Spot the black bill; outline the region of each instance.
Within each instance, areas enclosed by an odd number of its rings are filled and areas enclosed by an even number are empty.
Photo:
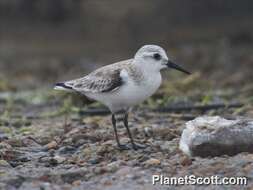
[[[191,74],[191,73],[187,71],[180,66],[176,64],[169,60],[167,63],[167,65],[170,69],[171,68],[178,70],[187,74]]]

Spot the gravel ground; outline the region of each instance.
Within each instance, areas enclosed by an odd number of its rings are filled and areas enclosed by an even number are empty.
[[[132,150],[122,151],[117,149],[109,114],[103,111],[89,111],[90,107],[101,108],[95,104],[83,102],[75,95],[73,102],[67,95],[57,94],[52,94],[47,87],[57,81],[82,75],[85,69],[80,69],[80,64],[68,64],[64,62],[54,63],[55,58],[51,61],[33,63],[24,59],[21,65],[16,63],[21,60],[9,60],[8,64],[1,64],[0,97],[0,189],[23,189],[27,190],[38,189],[54,190],[59,189],[130,189],[228,189],[248,189],[252,186],[253,168],[253,154],[245,152],[232,156],[206,157],[208,158],[195,157],[191,158],[183,154],[179,149],[180,137],[186,122],[200,115],[219,116],[227,118],[246,117],[253,118],[252,105],[253,101],[252,72],[252,46],[233,46],[222,41],[222,43],[210,45],[190,45],[180,48],[175,57],[181,57],[183,62],[188,64],[194,74],[185,78],[170,71],[169,77],[160,89],[153,97],[133,111],[129,116],[129,125],[135,139],[138,143],[148,145],[145,149],[136,151]],[[182,185],[173,186],[165,185],[152,185],[152,175],[163,175],[167,177],[183,177],[187,175],[229,177],[246,176],[248,180],[248,186],[232,186],[224,185],[208,186],[202,185],[198,186]],[[124,127],[119,124],[118,129],[120,138],[122,143],[130,144]],[[75,66],[74,72],[67,65]],[[223,106],[205,106],[218,104]],[[155,108],[159,108],[158,112],[154,112]]]
[[[56,117],[45,119],[35,117],[19,125],[12,120],[9,126],[1,126],[0,147],[0,185],[1,189],[109,189],[202,189],[206,188],[211,189],[242,189],[252,185],[253,170],[253,166],[252,162],[253,154],[245,153],[241,153],[234,156],[225,156],[210,158],[188,157],[181,152],[178,147],[180,136],[184,127],[185,120],[176,118],[167,113],[144,112],[140,110],[135,110],[135,114],[130,114],[130,127],[135,139],[138,143],[147,145],[146,149],[135,151],[136,150],[119,151],[116,145],[109,115],[103,116],[79,116],[75,114],[71,114],[67,116]],[[248,180],[248,186],[242,186],[184,186],[152,185],[152,176],[153,174],[169,177],[177,177],[189,175],[202,176],[210,176],[214,175],[223,176],[247,176]],[[121,142],[128,144],[130,143],[125,129],[122,125],[118,125]]]

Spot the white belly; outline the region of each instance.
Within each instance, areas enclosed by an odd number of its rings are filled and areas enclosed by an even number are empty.
[[[134,81],[130,80],[128,82],[118,89],[112,92],[104,93],[88,93],[86,94],[87,96],[100,102],[107,106],[112,112],[116,112],[122,110],[122,109],[126,109],[142,102],[156,92],[156,91],[159,87],[161,83],[161,76],[159,72],[159,75],[154,76],[150,76],[140,84],[136,84]]]

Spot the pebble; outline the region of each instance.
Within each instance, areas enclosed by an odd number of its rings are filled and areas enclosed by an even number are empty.
[[[124,177],[131,173],[133,173],[134,169],[133,168],[135,167],[124,166],[120,168],[115,174],[117,176],[123,176],[121,177],[126,178]]]
[[[8,136],[6,134],[0,133],[0,142],[6,140],[8,140]]]
[[[89,160],[89,163],[93,165],[100,163],[100,159],[98,158],[91,158],[93,159]]]
[[[0,145],[0,149],[11,149],[13,147],[11,145],[5,142],[1,142]]]
[[[173,139],[172,141],[166,141],[160,145],[160,149],[165,152],[169,154],[173,154],[174,152],[178,150],[178,143],[179,143],[177,139]]]
[[[106,166],[107,171],[110,172],[114,172],[118,170],[120,166],[121,162],[119,161],[115,161],[110,163]]]
[[[4,167],[5,168],[11,168],[11,166],[8,162],[4,160],[0,160],[0,168]]]
[[[102,167],[95,167],[94,169],[94,173],[97,174],[101,174],[106,173],[106,169]]]
[[[77,148],[76,148],[72,146],[64,146],[60,148],[59,148],[58,152],[61,154],[73,154],[76,150],[77,152]]]
[[[49,143],[45,145],[46,149],[50,150],[51,149],[56,149],[58,145],[58,143],[57,142],[53,140],[54,141],[52,141]]]
[[[73,184],[71,185],[76,186],[80,186],[81,184],[81,180],[77,180],[71,183]]]
[[[188,166],[192,164],[192,162],[191,158],[187,156],[183,156],[180,160],[180,164],[184,166]]]
[[[66,162],[66,158],[58,155],[56,155],[51,159],[53,159],[58,163],[56,164],[60,164],[64,162],[65,160]]]
[[[145,161],[144,164],[149,167],[151,166],[155,166],[160,165],[161,161],[158,159],[152,158],[150,159]]]

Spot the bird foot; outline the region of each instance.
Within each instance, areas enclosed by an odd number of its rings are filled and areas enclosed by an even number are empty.
[[[122,144],[118,144],[118,148],[121,150],[130,150],[130,147],[126,145]]]
[[[139,144],[133,143],[135,144],[132,144],[133,149],[136,150],[141,149],[145,149],[147,146]]]

